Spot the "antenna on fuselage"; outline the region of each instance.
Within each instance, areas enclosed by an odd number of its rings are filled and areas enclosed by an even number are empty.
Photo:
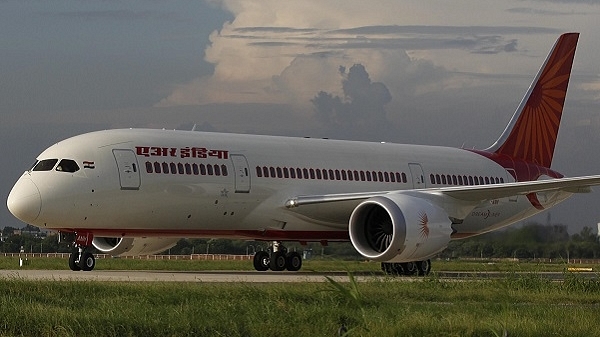
[[[197,131],[197,124],[195,123],[192,128],[191,131]]]

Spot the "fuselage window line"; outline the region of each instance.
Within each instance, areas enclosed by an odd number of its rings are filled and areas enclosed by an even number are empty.
[[[205,175],[228,176],[228,170],[226,164],[201,164],[199,165],[195,163],[191,164],[185,163],[149,162],[145,162],[146,172],[150,174],[153,173],[174,174],[181,175]],[[134,167],[134,172],[137,172],[137,168]]]

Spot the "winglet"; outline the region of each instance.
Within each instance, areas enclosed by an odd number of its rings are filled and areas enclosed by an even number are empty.
[[[573,61],[579,33],[567,33],[560,36],[514,114],[510,122],[500,137],[487,151],[532,163],[545,167],[550,169],[571,71]]]

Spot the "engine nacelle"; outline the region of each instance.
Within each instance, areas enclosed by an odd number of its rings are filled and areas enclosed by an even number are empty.
[[[447,247],[452,232],[451,223],[447,213],[441,208],[428,200],[403,194],[390,195],[374,197],[364,201],[355,208],[350,218],[349,233],[351,241],[355,249],[363,256],[371,260],[385,262],[405,262],[426,260]]]
[[[92,243],[94,247],[103,253],[112,255],[113,256],[126,256],[149,255],[164,251],[176,245],[179,238],[158,238],[154,237],[138,238],[121,238],[99,237],[94,237]]]

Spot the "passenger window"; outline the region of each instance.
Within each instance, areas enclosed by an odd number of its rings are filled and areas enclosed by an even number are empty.
[[[53,169],[55,165],[58,161],[58,159],[45,159],[47,160],[42,160],[37,163],[33,169],[33,171],[49,171]]]

